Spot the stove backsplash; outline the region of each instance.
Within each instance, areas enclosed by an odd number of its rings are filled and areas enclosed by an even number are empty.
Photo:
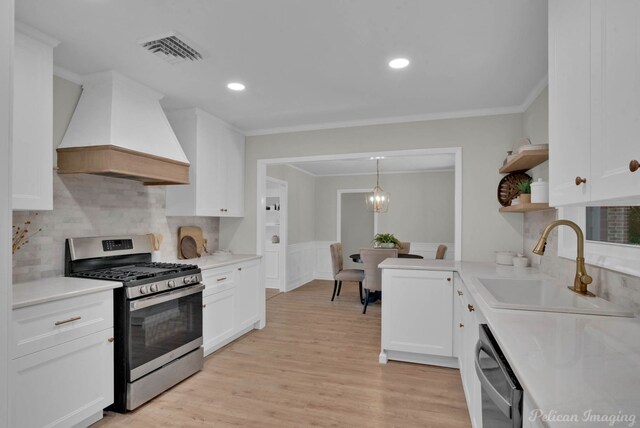
[[[159,233],[165,237],[161,250],[162,260],[177,260],[177,231],[180,226],[201,226],[210,251],[218,249],[219,229],[219,219],[200,217],[166,217],[165,212],[166,191],[164,186],[144,186],[136,181],[90,175],[59,175],[54,172],[54,211],[43,211],[34,216],[34,212],[13,212],[13,225],[21,225],[30,218],[34,221],[31,227],[32,231],[42,228],[26,245],[13,255],[13,282],[21,282],[62,275],[64,263],[64,239],[68,237],[102,236],[109,235]]]
[[[532,262],[532,266],[538,268],[548,274],[563,281],[568,284],[572,283],[575,273],[575,260],[569,260],[558,256],[557,229],[552,232],[547,243],[547,249],[544,256],[536,256],[532,251],[547,224],[555,220],[557,216],[557,210],[546,210],[534,212],[525,213],[524,226],[524,238],[525,254]],[[589,286],[590,290],[600,297],[624,307],[632,310],[640,316],[640,278],[601,268],[591,265],[587,265],[587,271],[593,278],[593,284]]]

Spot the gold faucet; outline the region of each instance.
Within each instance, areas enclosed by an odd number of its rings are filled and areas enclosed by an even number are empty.
[[[552,230],[558,226],[563,225],[568,226],[576,232],[577,238],[577,248],[576,269],[576,273],[573,287],[567,287],[571,290],[579,294],[587,296],[595,297],[594,294],[587,290],[587,286],[592,283],[593,278],[586,273],[584,253],[584,236],[580,227],[574,222],[566,220],[556,220],[547,225],[542,234],[537,244],[533,250],[533,253],[540,255],[544,255],[548,236]]]

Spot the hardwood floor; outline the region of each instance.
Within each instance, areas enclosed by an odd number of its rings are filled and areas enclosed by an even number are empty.
[[[271,288],[266,288],[265,290],[265,294],[266,300],[268,300],[276,296],[281,293],[279,289]]]
[[[380,304],[371,304],[364,316],[358,300],[358,284],[344,283],[341,295],[331,302],[332,281],[313,281],[289,293],[282,293],[267,301],[267,327],[260,331],[256,330],[208,357],[203,370],[135,411],[125,415],[110,413],[93,427],[145,427],[154,426],[177,427],[295,427],[318,426],[347,427],[471,427],[458,370],[390,361],[386,366],[378,364],[380,341]]]

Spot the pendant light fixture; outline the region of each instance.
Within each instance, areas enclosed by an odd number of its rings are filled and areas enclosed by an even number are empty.
[[[376,159],[376,185],[372,192],[366,194],[366,200],[367,210],[371,212],[378,213],[385,213],[388,211],[388,207],[390,199],[389,193],[384,191],[379,185],[379,159]]]

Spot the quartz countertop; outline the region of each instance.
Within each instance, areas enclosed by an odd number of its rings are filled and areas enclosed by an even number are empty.
[[[216,254],[193,259],[176,260],[171,262],[182,263],[196,264],[200,269],[204,270],[213,269],[239,263],[260,259],[261,256],[253,254],[242,254],[220,253],[216,253]]]
[[[122,286],[120,282],[58,276],[39,280],[21,283],[17,283],[13,285],[13,309],[15,309],[78,296],[118,288]]]
[[[630,426],[631,420],[620,419],[633,417],[634,424],[640,421],[640,318],[630,318],[499,309],[490,308],[479,291],[480,285],[478,279],[485,277],[523,279],[541,279],[558,282],[534,268],[516,268],[488,263],[460,262],[437,260],[387,259],[379,266],[384,269],[407,269],[456,271],[462,279],[492,331],[502,350],[534,407],[552,418],[543,424],[551,428],[616,426]],[[602,415],[619,418],[617,423],[587,421],[587,416]],[[565,414],[569,419],[575,415],[576,421],[561,421]]]

